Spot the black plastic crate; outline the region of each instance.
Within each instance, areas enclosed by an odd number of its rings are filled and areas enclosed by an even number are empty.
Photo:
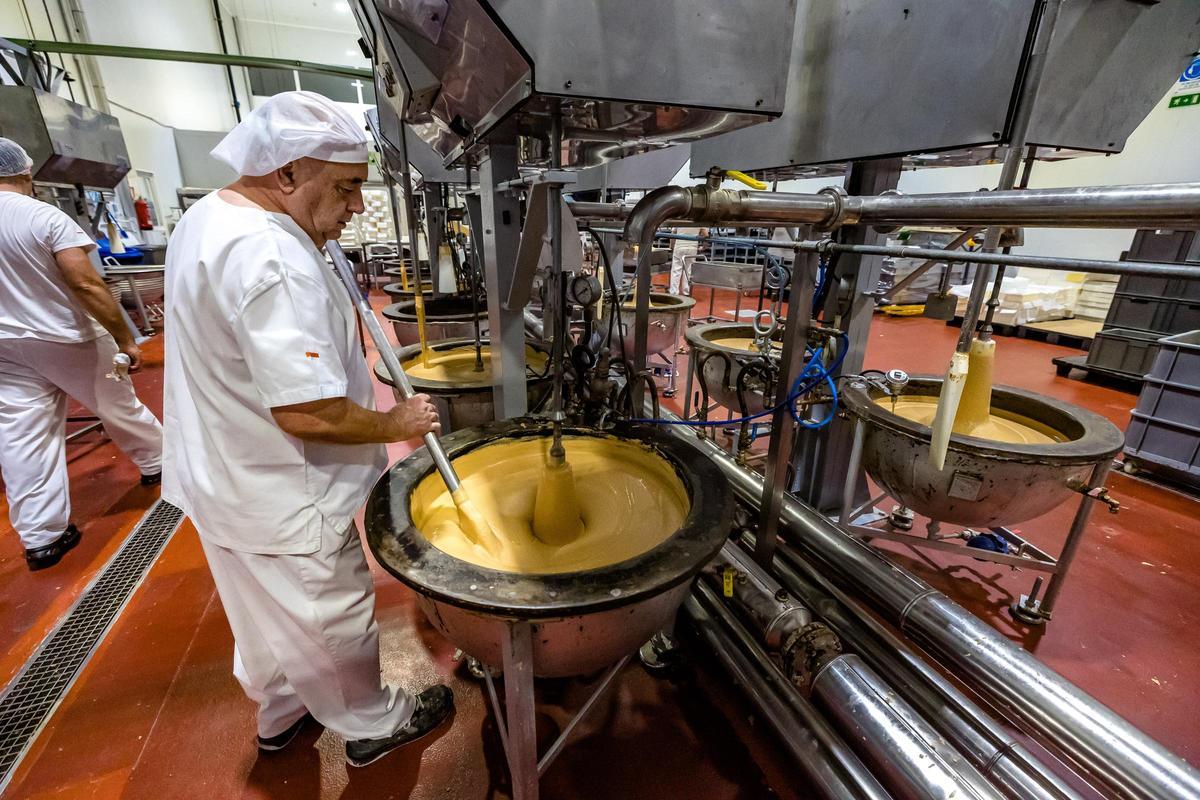
[[[1128,260],[1161,262],[1166,263],[1178,263],[1190,259],[1200,241],[1194,231],[1186,230],[1177,231],[1170,230],[1143,229],[1136,232],[1127,255]]]
[[[1145,376],[1143,387],[1136,407],[1137,411],[1147,416],[1200,428],[1200,387],[1172,384],[1157,378],[1151,373]]]
[[[1172,288],[1178,279],[1163,277],[1132,275],[1122,276],[1118,284],[1117,293],[1139,295],[1149,297],[1173,297]]]
[[[1145,466],[1164,473],[1174,479],[1192,486],[1200,486],[1200,429],[1144,415],[1134,410],[1126,436],[1125,455],[1139,466]]]
[[[1158,379],[1175,384],[1193,387],[1200,387],[1200,329],[1187,332],[1160,339],[1160,350],[1149,374]]]
[[[1153,364],[1157,353],[1159,335],[1142,331],[1123,329],[1105,329],[1096,334],[1087,355],[1086,366],[1112,371],[1133,377],[1141,378],[1148,372]]]
[[[1178,300],[1200,302],[1200,280],[1196,280],[1180,278],[1173,281],[1168,291],[1171,297]],[[1188,266],[1200,267],[1200,261]]]
[[[1163,330],[1171,333],[1193,331],[1200,329],[1200,300],[1178,300],[1170,302],[1170,307],[1165,316]]]
[[[1153,365],[1147,375],[1127,432],[1125,454],[1136,463],[1152,468],[1190,485],[1200,485],[1200,329],[1162,338]]]
[[[1169,316],[1173,309],[1171,302],[1165,299],[1118,293],[1114,296],[1105,321],[1106,327],[1117,329],[1134,330],[1151,332],[1164,331]]]

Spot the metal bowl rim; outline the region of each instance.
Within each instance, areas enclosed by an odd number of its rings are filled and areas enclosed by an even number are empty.
[[[487,321],[486,309],[481,307],[478,315],[472,313],[468,311],[454,314],[443,314],[426,311],[426,321],[432,323],[451,323],[470,322],[477,316],[482,323]],[[417,319],[415,309],[410,313],[406,310],[401,310],[400,305],[415,304],[415,300],[409,299],[386,305],[380,313],[391,322],[415,323]],[[437,302],[436,298],[426,303]]]
[[[966,454],[1039,463],[1068,464],[1083,464],[1114,456],[1124,445],[1124,435],[1110,420],[1089,410],[1043,395],[1017,387],[995,384],[992,390],[1019,400],[1043,405],[1077,421],[1083,429],[1082,437],[1065,442],[1050,444],[1008,444],[998,447],[996,441],[954,433],[950,438],[950,450]],[[928,444],[931,428],[894,414],[875,402],[882,393],[878,388],[850,382],[843,386],[840,397],[852,416],[871,424]],[[915,375],[910,377],[908,388],[915,384],[940,385],[944,379],[936,375]]]
[[[365,522],[368,543],[377,560],[387,571],[413,589],[435,600],[488,615],[512,618],[552,618],[581,615],[624,606],[661,593],[693,577],[720,549],[733,525],[734,495],[719,467],[694,446],[651,425],[618,422],[612,431],[567,426],[564,433],[641,442],[666,459],[674,468],[689,495],[691,509],[678,531],[648,551],[618,563],[584,571],[537,575],[497,571],[458,559],[434,547],[413,525],[408,505],[412,489],[435,469],[427,448],[420,448],[386,472],[372,489],[366,505]],[[542,419],[520,418],[457,431],[441,439],[451,459],[500,439],[550,435],[550,424]],[[395,564],[382,549],[383,537],[390,534],[398,543],[393,552],[401,561]],[[509,597],[519,594],[520,602],[496,598],[506,590]],[[483,597],[478,587],[489,587],[491,596]]]
[[[491,381],[452,382],[418,377],[408,374],[410,382],[415,389],[444,393],[450,392],[489,391],[494,387]],[[454,347],[474,344],[474,338],[456,337],[449,339],[440,339],[428,343],[430,350],[450,349]],[[389,386],[395,386],[382,360],[377,359],[372,369],[377,380]],[[394,348],[396,354],[401,363],[420,353],[420,343]],[[526,338],[526,345],[548,355],[549,351],[544,344],[532,338]],[[527,376],[527,383],[538,383],[551,381],[553,376],[548,373],[541,376]],[[489,345],[491,340],[486,336],[481,336],[482,345]]]
[[[691,296],[653,290],[650,294],[651,302],[656,298],[668,298],[676,302],[669,306],[650,307],[648,311],[652,314],[660,313],[669,314],[692,310],[696,304],[696,299]],[[632,304],[637,301],[634,297],[627,303],[622,303],[621,308],[622,315],[636,313],[636,308]]]
[[[718,330],[725,330],[744,329],[752,339],[755,334],[753,323],[731,322],[724,322],[706,323],[689,328],[685,333],[685,339],[690,346],[695,349],[706,349],[747,358],[757,358],[764,354],[730,347],[718,344],[705,337],[706,333]],[[771,337],[774,342],[782,338],[782,328]],[[777,353],[767,353],[772,358],[779,358]]]

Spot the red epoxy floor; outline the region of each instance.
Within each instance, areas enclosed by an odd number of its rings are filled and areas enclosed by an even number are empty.
[[[6,797],[121,797],[502,798],[508,796],[502,755],[481,690],[452,660],[452,648],[427,626],[406,588],[375,568],[386,677],[409,688],[450,679],[459,703],[453,725],[422,745],[398,752],[364,770],[346,771],[335,736],[309,734],[283,753],[259,758],[253,745],[253,710],[230,673],[232,641],[194,532],[187,524],[176,535],[24,761]],[[901,545],[886,545],[895,558],[956,598],[1175,751],[1200,761],[1193,707],[1200,690],[1200,661],[1192,634],[1200,620],[1200,544],[1187,535],[1196,525],[1200,504],[1180,494],[1123,475],[1110,482],[1125,508],[1118,517],[1097,512],[1051,626],[1035,636],[1012,624],[1002,609],[1031,582],[1031,576],[981,562],[919,555]],[[543,781],[544,798],[805,797],[745,720],[745,708],[733,692],[720,692],[715,704],[704,690],[715,682],[707,671],[673,684],[650,677],[637,667],[626,669]],[[157,494],[137,486],[137,470],[108,443],[73,446],[71,470],[76,517],[84,522],[84,543],[56,568],[33,576],[26,572],[14,534],[7,530],[0,545],[0,631],[3,641],[0,681],[7,680]],[[1135,396],[1056,377],[1049,358],[1070,350],[1029,341],[1001,338],[996,378],[1094,409],[1123,427]],[[876,319],[867,366],[941,372],[957,331],[926,319]],[[587,681],[571,680],[540,684],[539,735],[550,739],[586,695]],[[1074,510],[1067,507],[1021,527],[1023,532],[1043,547],[1057,547]],[[148,404],[159,410],[158,343],[139,385]],[[755,759],[766,769],[775,792],[766,789]],[[717,310],[732,309],[732,297],[718,297]]]

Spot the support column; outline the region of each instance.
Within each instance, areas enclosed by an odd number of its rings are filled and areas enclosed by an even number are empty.
[[[509,311],[504,308],[503,299],[509,295],[520,236],[520,211],[518,199],[507,192],[497,193],[496,185],[518,178],[516,146],[510,145],[491,145],[480,169],[480,197],[482,228],[480,234],[487,292],[489,334],[492,356],[494,404],[497,420],[524,415],[527,411],[525,340],[523,309]]]
[[[843,495],[853,436],[853,421],[835,418],[830,424],[816,431],[802,429],[795,456],[795,481],[791,490],[802,500],[826,513],[836,513],[843,504]],[[850,348],[837,375],[861,372],[875,305],[873,294],[878,285],[883,257],[847,254],[839,256],[836,284],[829,288],[824,314],[826,320],[847,334]],[[845,180],[845,189],[851,195],[879,195],[898,186],[902,162],[900,158],[853,162]],[[845,244],[882,244],[886,237],[867,226],[854,226],[845,230]],[[867,499],[865,478],[859,471],[853,493],[855,505]]]
[[[433,295],[440,296],[448,292],[449,287],[442,286],[440,278],[440,246],[442,242],[442,234],[445,222],[443,204],[441,193],[441,184],[425,182],[423,190],[423,199],[425,210],[425,222],[429,252],[430,271]]]

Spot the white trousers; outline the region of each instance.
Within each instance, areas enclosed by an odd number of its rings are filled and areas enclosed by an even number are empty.
[[[258,704],[258,735],[268,737],[281,733],[308,711],[324,726],[347,739],[382,738],[408,722],[415,707],[414,697],[382,682],[378,630],[376,622],[373,583],[356,528],[353,524],[343,532],[324,526],[320,551],[306,555],[265,555],[232,550],[208,542],[201,531],[201,541],[235,640],[233,671],[249,698]]]
[[[670,274],[669,291],[673,294],[687,294],[689,290],[688,272],[690,272],[691,262],[695,260],[698,248],[696,243],[680,240],[674,243],[672,254],[672,265]]]
[[[155,474],[161,470],[162,428],[152,413],[137,398],[131,380],[110,380],[113,356],[119,351],[114,339],[107,334],[92,341],[79,343],[0,338],[0,466],[9,503],[10,519],[27,550],[49,544],[66,531],[70,513],[65,440],[68,395],[86,407],[101,420],[108,435],[134,462],[143,474]]]

